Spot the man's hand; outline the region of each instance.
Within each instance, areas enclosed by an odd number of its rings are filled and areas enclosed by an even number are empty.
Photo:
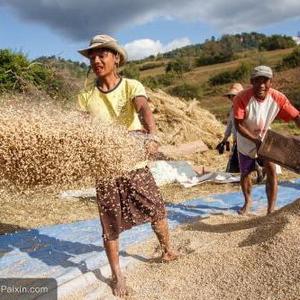
[[[262,143],[262,140],[259,136],[256,140],[255,138],[255,142],[257,150],[259,150],[260,147]]]
[[[159,143],[153,140],[148,140],[150,141],[146,141],[145,144],[146,153],[147,157],[151,159],[152,158],[153,158],[157,155],[159,146]]]

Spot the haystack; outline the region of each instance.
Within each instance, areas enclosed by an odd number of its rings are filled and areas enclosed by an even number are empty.
[[[162,144],[167,144],[176,145],[184,143],[191,142],[201,139],[210,148],[214,148],[222,137],[224,132],[224,125],[215,118],[215,116],[208,111],[201,108],[198,101],[194,100],[189,102],[179,98],[171,96],[160,90],[155,91],[147,90],[147,93],[150,99],[150,103],[158,129]]]

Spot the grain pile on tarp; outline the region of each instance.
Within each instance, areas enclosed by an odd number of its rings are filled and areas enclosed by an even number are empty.
[[[91,122],[91,118],[75,111],[64,111],[50,103],[46,102],[42,104],[14,103],[14,106],[7,105],[1,108],[0,113],[0,179],[5,185],[10,184],[23,188],[44,185],[72,186],[76,183],[87,184],[95,183],[95,177],[102,179],[119,175],[123,172],[131,169],[138,161],[142,160],[144,155],[141,145],[134,138],[129,136],[126,129],[115,125],[110,126],[96,122]]]
[[[167,265],[155,265],[151,263],[143,263],[127,275],[127,283],[136,293],[128,299],[174,299],[174,294],[178,300],[195,299],[220,300],[238,299],[242,300],[277,299],[300,299],[300,217],[300,199],[268,216],[239,218],[238,216],[222,215],[201,219],[197,222],[178,229],[173,234],[172,240],[185,255],[179,260]],[[155,246],[155,241],[136,246],[129,250],[129,254],[139,251],[140,255],[151,255]]]
[[[147,93],[150,99],[150,104],[152,108],[161,139],[163,144],[170,144],[175,145],[183,143],[195,141],[201,139],[210,148],[214,148],[223,135],[224,131],[224,127],[221,122],[218,121],[213,114],[206,110],[201,108],[196,100],[188,102],[178,98],[169,95],[161,90],[155,91],[147,90]]]

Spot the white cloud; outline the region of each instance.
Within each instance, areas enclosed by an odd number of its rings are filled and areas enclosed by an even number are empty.
[[[140,59],[151,55],[155,55],[161,52],[162,48],[162,44],[159,40],[155,41],[150,39],[139,39],[141,40],[136,40],[126,44],[124,46],[128,54],[129,59],[131,60],[136,59]]]
[[[191,44],[191,42],[188,37],[183,37],[185,38],[176,39],[167,44],[163,47],[163,52],[167,52],[172,50],[186,46]]]
[[[292,19],[300,19],[300,0],[266,0],[262,1],[252,0],[212,0],[208,1],[198,0],[188,0],[183,3],[181,0],[120,0],[116,1],[108,0],[55,0],[0,0],[0,6],[4,5],[12,7],[18,14],[22,18],[28,20],[45,24],[51,28],[56,30],[77,41],[85,41],[97,33],[104,33],[113,34],[125,27],[133,27],[139,24],[144,24],[157,18],[174,19],[179,19],[187,21],[198,21],[205,22],[213,26],[222,33],[231,33],[235,32],[255,30],[260,27],[269,25]]]
[[[155,55],[173,50],[177,48],[183,47],[191,44],[191,42],[188,38],[184,38],[176,39],[165,45],[164,45],[158,40],[147,39],[143,39],[135,40],[131,42],[124,45],[124,47],[126,50],[128,54],[130,60],[139,59],[141,59],[151,55]]]

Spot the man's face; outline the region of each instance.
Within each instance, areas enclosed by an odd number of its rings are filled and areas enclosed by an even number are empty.
[[[114,72],[116,63],[118,63],[118,58],[113,52],[108,49],[95,49],[90,52],[89,56],[90,62],[92,69],[96,76],[101,77],[103,77],[113,72]]]
[[[253,88],[254,95],[257,99],[261,99],[261,100],[265,99],[266,96],[268,92],[271,87],[272,83],[271,79],[263,76],[259,76],[252,79],[251,81]]]

